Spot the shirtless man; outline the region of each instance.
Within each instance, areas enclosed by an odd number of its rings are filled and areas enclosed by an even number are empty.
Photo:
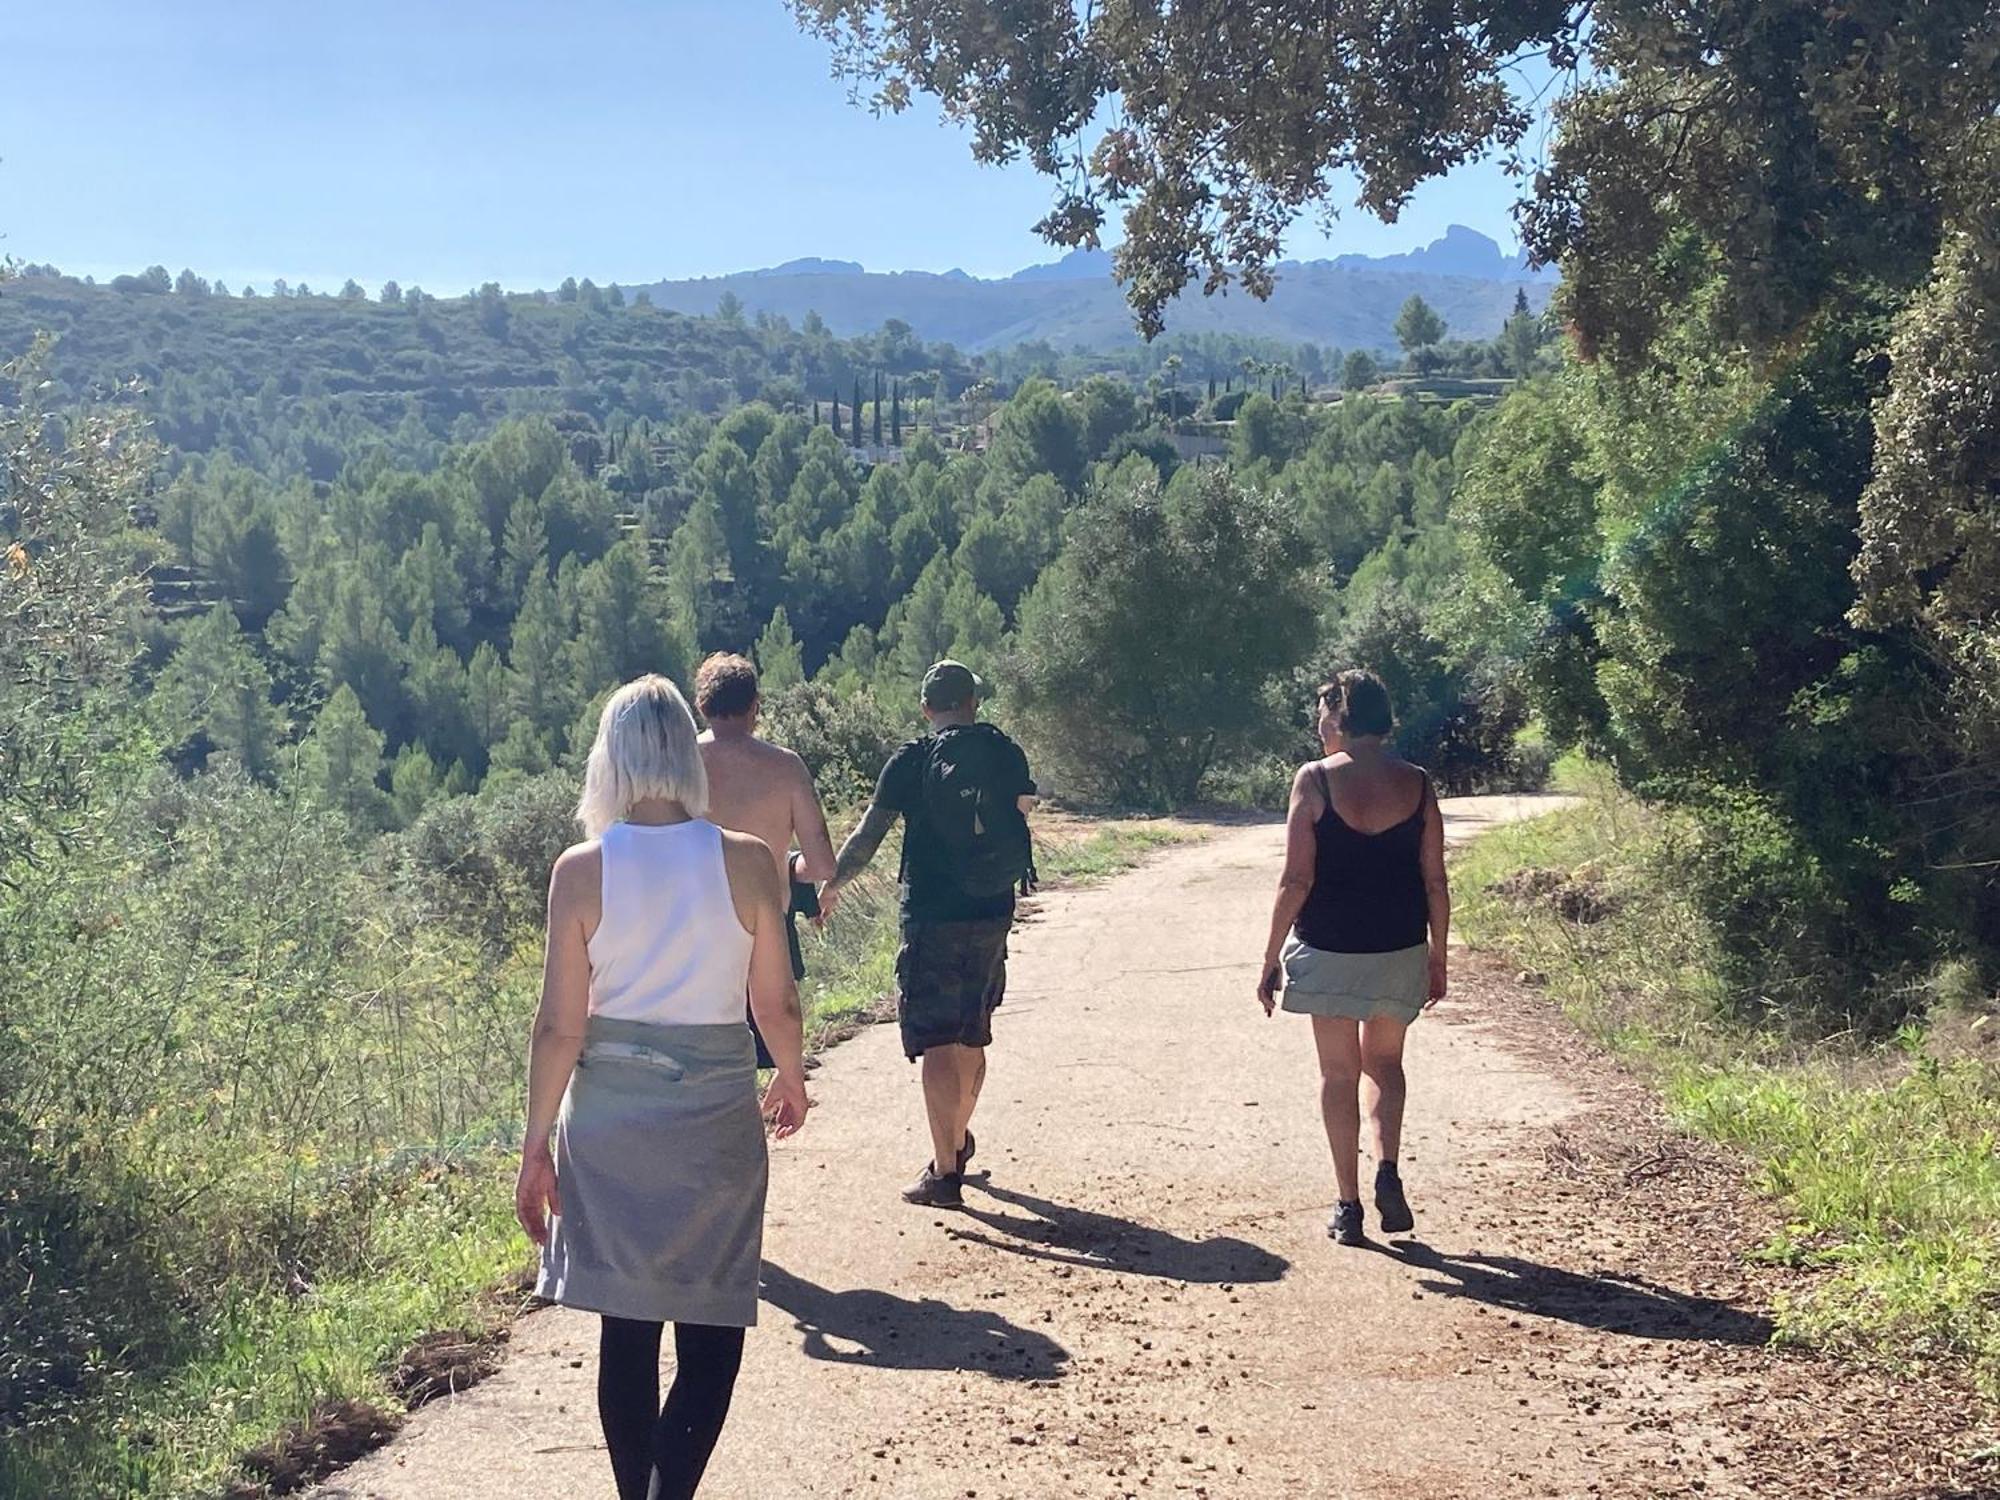
[[[796,753],[756,737],[760,706],[759,687],[755,664],[738,654],[711,654],[698,669],[695,685],[696,705],[708,726],[699,739],[709,783],[709,818],[723,828],[759,837],[772,852],[788,892],[803,882],[805,891],[834,875],[835,863],[829,830],[808,769]],[[794,899],[786,927],[795,979],[806,974],[796,928],[798,902]]]

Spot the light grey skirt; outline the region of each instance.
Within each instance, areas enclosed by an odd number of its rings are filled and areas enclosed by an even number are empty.
[[[558,1120],[555,1154],[561,1210],[542,1256],[537,1293],[563,1305],[631,1319],[747,1327],[756,1324],[768,1159],[755,1086],[755,1046],[744,1024],[660,1025],[593,1017]]]
[[[1429,994],[1428,943],[1381,953],[1339,953],[1312,948],[1293,935],[1280,954],[1285,977],[1280,1004],[1288,1012],[1365,1020],[1383,1016],[1409,1024],[1420,1014]]]

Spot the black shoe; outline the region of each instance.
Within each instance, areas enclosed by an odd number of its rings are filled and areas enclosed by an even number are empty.
[[[1375,1202],[1378,1212],[1381,1230],[1386,1234],[1406,1233],[1414,1229],[1414,1218],[1404,1193],[1398,1174],[1392,1166],[1378,1170],[1375,1186]]]
[[[962,1178],[965,1173],[967,1165],[972,1159],[975,1149],[975,1139],[969,1128],[965,1132],[964,1142],[957,1156],[956,1163],[956,1174]]]
[[[959,1173],[937,1174],[928,1163],[919,1178],[901,1192],[904,1201],[921,1206],[945,1208],[962,1208],[962,1181]]]
[[[1343,1246],[1358,1246],[1367,1243],[1363,1228],[1363,1208],[1359,1201],[1340,1201],[1328,1222],[1328,1235]]]

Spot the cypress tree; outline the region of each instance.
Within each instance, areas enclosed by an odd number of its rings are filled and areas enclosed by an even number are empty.
[[[900,449],[903,443],[902,432],[902,421],[900,409],[900,381],[892,383],[891,398],[891,435],[892,445]]]
[[[812,424],[815,428],[820,424],[821,412],[819,401],[815,399],[813,404],[812,415]]]
[[[837,394],[831,401],[831,424],[834,435],[838,438],[844,437]]]
[[[857,373],[852,382],[851,430],[850,440],[853,446],[860,446],[862,439],[861,416],[862,411],[861,398],[861,389]]]
[[[872,429],[872,443],[878,450],[883,444],[882,400],[883,396],[882,378],[878,370],[875,376],[874,389],[874,403]]]
[[[1207,388],[1207,400],[1212,406],[1217,396],[1217,390],[1215,378],[1212,372],[1208,375]]]

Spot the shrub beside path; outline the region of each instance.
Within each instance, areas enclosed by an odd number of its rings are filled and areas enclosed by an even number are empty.
[[[1332,1193],[1307,1022],[1262,1016],[1251,989],[1283,836],[1270,824],[1224,829],[1101,886],[1043,896],[1016,937],[992,1063],[965,1213],[911,1209],[895,1196],[925,1158],[917,1080],[891,1027],[874,1027],[825,1055],[808,1130],[774,1149],[763,1313],[703,1495],[944,1497],[1329,1496],[1975,1495],[1977,1409],[1954,1390],[1767,1348],[1769,1302],[1792,1274],[1743,1261],[1773,1224],[1733,1159],[1667,1129],[1648,1097],[1492,960],[1461,952],[1452,998],[1413,1029],[1404,1174],[1419,1218],[1415,1235],[1342,1250],[1323,1234]],[[498,1375],[419,1411],[397,1441],[328,1481],[321,1500],[602,1497],[612,1492],[594,1415],[595,1319],[554,1309],[522,1319]],[[1455,836],[1548,807],[1550,798],[1468,798],[1445,804]]]

